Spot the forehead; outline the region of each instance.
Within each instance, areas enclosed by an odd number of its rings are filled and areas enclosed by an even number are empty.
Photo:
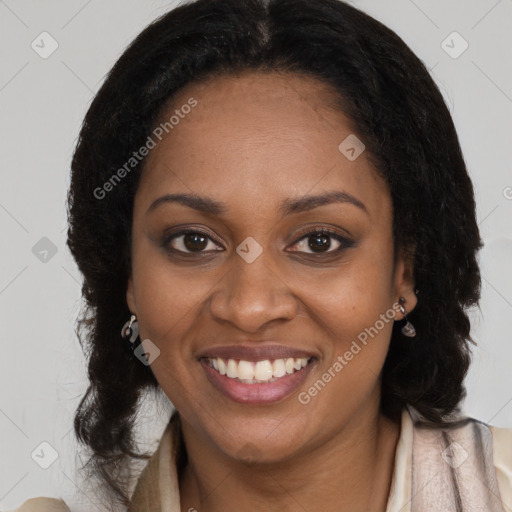
[[[159,194],[178,191],[209,194],[234,205],[238,200],[245,208],[255,199],[258,203],[335,189],[342,190],[365,198],[369,202],[386,203],[387,188],[363,152],[356,160],[350,161],[339,149],[340,143],[355,135],[353,122],[340,110],[338,94],[330,86],[314,78],[293,74],[261,74],[252,72],[237,76],[225,76],[189,85],[179,92],[165,109],[157,123],[161,126],[174,116],[172,129],[167,130],[148,155],[138,191],[139,201],[146,203]],[[192,109],[181,107],[196,103]]]

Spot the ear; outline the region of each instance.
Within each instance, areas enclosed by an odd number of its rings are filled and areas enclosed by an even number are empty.
[[[400,297],[405,298],[404,308],[407,314],[411,312],[416,307],[417,301],[417,297],[415,292],[414,271],[414,250],[410,249],[401,249],[395,265],[394,280],[395,300],[397,304]],[[398,320],[403,319],[404,315],[400,311],[395,311],[395,315]]]
[[[136,308],[136,304],[134,290],[133,281],[131,275],[128,280],[126,294],[126,301],[129,309],[133,314],[137,314]]]

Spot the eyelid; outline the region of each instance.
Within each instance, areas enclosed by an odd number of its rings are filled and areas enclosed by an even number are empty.
[[[188,224],[178,225],[164,230],[163,235],[170,237],[183,234],[192,233],[198,233],[211,238],[215,240],[215,236],[205,228]]]
[[[306,235],[314,234],[315,233],[324,232],[338,236],[350,241],[353,240],[353,236],[345,229],[339,227],[326,224],[309,224],[300,229],[295,233],[294,232],[294,237],[298,240]]]

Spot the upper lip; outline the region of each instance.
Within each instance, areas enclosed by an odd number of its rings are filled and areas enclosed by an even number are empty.
[[[308,351],[294,348],[284,345],[273,344],[271,345],[262,345],[256,346],[238,345],[211,347],[200,354],[199,359],[204,358],[215,358],[219,357],[229,359],[234,359],[250,361],[256,361],[280,359],[293,358],[305,358],[315,357],[314,354]]]

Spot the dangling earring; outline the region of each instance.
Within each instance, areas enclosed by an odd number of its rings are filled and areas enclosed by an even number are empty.
[[[125,323],[121,331],[121,335],[123,339],[129,341],[131,345],[131,350],[134,351],[135,349],[135,341],[139,335],[139,331],[137,319],[136,315],[132,314],[130,320]]]
[[[405,302],[405,298],[400,296],[399,301],[399,308],[401,312],[404,316],[405,324],[401,329],[402,334],[407,337],[415,337],[416,335],[416,331],[414,327],[409,321],[407,318],[407,315],[405,309],[403,305]]]

